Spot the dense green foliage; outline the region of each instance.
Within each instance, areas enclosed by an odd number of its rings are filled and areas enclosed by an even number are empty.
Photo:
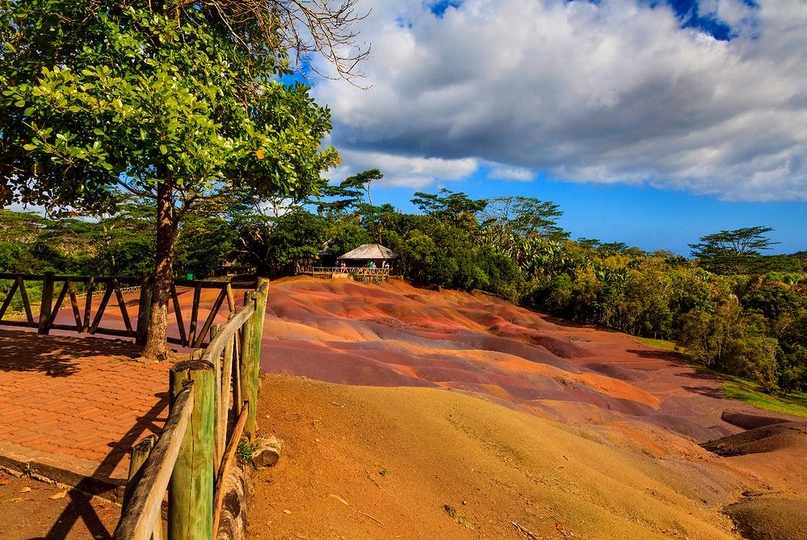
[[[175,260],[175,250],[181,222],[203,203],[245,192],[263,199],[277,194],[303,198],[324,183],[320,173],[336,163],[336,151],[319,145],[330,128],[329,111],[313,102],[305,85],[281,83],[277,77],[289,73],[285,35],[295,35],[295,29],[276,25],[281,19],[293,26],[295,6],[286,6],[286,19],[276,3],[243,3],[224,0],[171,2],[134,0],[38,0],[26,1],[0,0],[0,203],[20,202],[44,205],[51,212],[85,212],[98,216],[114,208],[122,190],[153,201],[151,216],[157,231],[152,245],[153,291],[144,356],[164,360],[170,356],[165,336],[169,292],[175,268],[185,271],[208,262],[185,250],[186,260]],[[323,19],[308,17],[310,33],[345,23],[338,10],[323,9]],[[216,232],[195,237],[194,249],[208,243],[207,251],[220,244]],[[111,228],[105,239],[107,247],[123,241]],[[107,264],[120,268],[120,258],[106,250]]]
[[[320,141],[330,127],[328,111],[314,104],[303,85],[286,86],[275,80],[276,75],[287,72],[283,58],[284,52],[255,32],[248,17],[224,20],[216,2],[109,2],[101,0],[40,0],[29,2],[0,1],[0,29],[3,41],[0,107],[3,134],[0,150],[0,192],[6,200],[99,211],[114,203],[118,186],[156,199],[159,186],[168,185],[176,211],[182,212],[195,201],[243,185],[260,194],[307,192],[320,182],[320,172],[335,161],[334,150],[319,148]]]
[[[90,221],[73,218],[48,219],[33,213],[0,210],[0,272],[31,273],[55,272],[60,274],[89,275],[140,276],[151,272],[154,267],[155,230],[149,204],[127,202],[119,205],[117,214]],[[229,223],[228,216],[207,209],[188,216],[180,226],[177,243],[178,254],[175,269],[177,276],[183,278],[188,274],[203,278],[215,276],[233,257],[240,240],[237,233]]]

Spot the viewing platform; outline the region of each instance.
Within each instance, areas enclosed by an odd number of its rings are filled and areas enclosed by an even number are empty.
[[[377,283],[388,280],[390,273],[390,267],[373,268],[367,267],[336,267],[305,267],[300,273],[306,275],[310,275],[314,277],[329,279],[346,279],[351,278],[363,282],[372,282]]]

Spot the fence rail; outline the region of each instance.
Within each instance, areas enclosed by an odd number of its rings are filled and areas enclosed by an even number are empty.
[[[131,494],[124,498],[124,510],[115,532],[115,538],[138,540],[150,540],[159,527],[161,537],[161,505],[180,451],[181,436],[185,433],[194,405],[193,385],[188,385],[176,398],[160,437],[139,469],[131,471],[139,475],[131,477],[140,480],[131,484]]]
[[[384,267],[305,267],[302,273],[315,277],[326,278],[331,278],[343,276],[349,276],[364,282],[371,281],[376,282],[388,280],[390,273],[390,267]]]
[[[231,313],[229,321],[219,329],[214,327],[212,340],[204,351],[195,351],[191,360],[175,364],[171,370],[169,383],[171,396],[169,418],[162,433],[153,446],[138,444],[143,455],[133,458],[120,521],[114,535],[114,540],[161,538],[162,526],[160,508],[167,489],[168,497],[168,540],[211,540],[217,532],[224,496],[221,487],[234,459],[238,443],[244,434],[254,443],[257,424],[256,410],[261,341],[269,280],[259,279],[256,290],[247,293],[244,306],[237,313]],[[232,420],[235,424],[227,437],[228,425]]]
[[[39,333],[46,334],[53,329],[92,334],[102,334],[134,338],[141,344],[145,342],[148,312],[152,291],[151,279],[147,276],[140,277],[79,276],[47,274],[22,274],[0,273],[0,280],[13,281],[0,306],[0,325],[37,328]],[[168,341],[186,347],[199,348],[209,343],[209,333],[226,299],[230,314],[236,310],[234,289],[254,289],[255,280],[239,282],[223,281],[175,280],[171,289],[171,305],[176,323],[177,336],[169,336]],[[120,314],[122,324],[117,327],[100,326],[113,295]],[[203,311],[201,304],[201,294],[204,289],[218,289],[219,293],[202,321]],[[38,309],[35,303],[31,302],[26,284],[41,282],[42,293]],[[19,294],[22,310],[20,318],[5,318],[12,301]],[[183,316],[180,296],[189,290],[193,290],[193,298],[189,307],[190,317]],[[139,290],[137,309],[127,305],[123,294]],[[72,322],[67,323],[65,315],[59,318],[60,311],[67,298],[72,314]],[[95,298],[103,291],[100,302],[94,303]],[[77,289],[77,284],[83,284],[82,290]]]

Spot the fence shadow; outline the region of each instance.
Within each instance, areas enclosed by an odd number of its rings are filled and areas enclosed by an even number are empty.
[[[83,479],[73,488],[68,491],[69,503],[54,523],[44,538],[46,540],[65,540],[77,522],[81,520],[95,539],[108,540],[112,538],[112,531],[108,530],[90,502],[97,485],[95,479],[109,479],[109,475],[127,454],[120,449],[128,450],[145,435],[153,433],[158,434],[162,429],[162,422],[158,425],[155,421],[167,410],[169,401],[168,392],[155,395],[160,399],[145,415],[138,417],[136,423],[119,440],[110,443],[111,450],[90,477]]]

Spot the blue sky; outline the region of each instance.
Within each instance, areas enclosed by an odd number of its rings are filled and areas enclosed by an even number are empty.
[[[367,77],[358,81],[367,90],[340,80],[310,80],[317,102],[331,107],[333,127],[329,142],[339,150],[344,164],[332,173],[335,180],[375,167],[386,177],[372,188],[373,203],[389,202],[408,212],[414,191],[436,192],[442,187],[477,198],[522,194],[557,203],[565,214],[559,223],[575,237],[624,242],[647,250],[666,249],[688,256],[687,244],[718,230],[760,225],[775,228],[770,237],[779,243],[772,252],[789,253],[807,249],[807,65],[807,3],[802,0],[529,0],[358,0],[358,10],[370,13],[357,27],[361,40],[372,44],[372,57],[361,66]]]

